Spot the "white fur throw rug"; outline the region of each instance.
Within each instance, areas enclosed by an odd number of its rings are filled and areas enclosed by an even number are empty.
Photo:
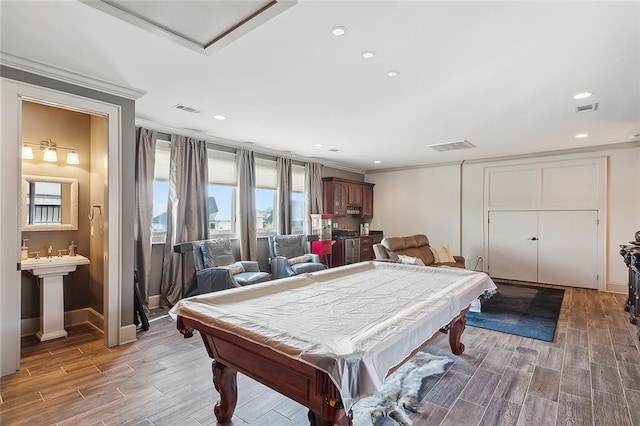
[[[408,416],[406,411],[417,412],[419,404],[418,394],[424,378],[429,376],[443,373],[447,364],[452,360],[445,356],[437,356],[423,352],[419,352],[386,379],[383,385],[376,394],[360,399],[352,408],[352,426],[362,426],[381,425],[390,426],[395,425],[408,426],[413,424]]]

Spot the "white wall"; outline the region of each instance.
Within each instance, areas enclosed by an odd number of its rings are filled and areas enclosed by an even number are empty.
[[[606,224],[608,237],[606,244],[606,290],[622,292],[626,291],[627,271],[620,255],[618,245],[632,240],[634,232],[640,229],[640,178],[637,173],[640,162],[640,146],[631,146],[624,148],[614,147],[596,152],[567,155],[546,156],[533,159],[493,161],[466,163],[462,166],[462,179],[459,178],[460,166],[453,165],[367,174],[364,181],[376,183],[374,191],[374,229],[383,229],[386,236],[400,236],[415,233],[426,233],[434,245],[450,243],[452,248],[459,247],[457,241],[461,237],[461,250],[453,249],[467,258],[467,268],[473,268],[479,256],[484,256],[484,199],[484,169],[488,167],[599,156],[608,156],[608,195]],[[568,253],[567,260],[579,266],[579,260],[572,259]],[[462,198],[461,205],[458,197],[461,192]],[[570,241],[566,248],[570,251]]]
[[[405,236],[415,234],[426,234],[433,246],[449,244],[454,254],[460,253],[460,164],[438,166],[368,174],[364,181],[374,183],[374,217],[371,223],[371,229],[383,230],[385,236]]]

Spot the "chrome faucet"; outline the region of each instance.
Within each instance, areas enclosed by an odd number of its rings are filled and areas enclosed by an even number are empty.
[[[47,248],[47,257],[49,258],[53,257],[52,256],[53,249],[51,245],[50,244]]]

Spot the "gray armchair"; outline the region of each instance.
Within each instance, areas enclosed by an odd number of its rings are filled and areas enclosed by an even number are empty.
[[[185,297],[254,284],[270,280],[270,274],[259,270],[258,262],[252,261],[236,261],[232,251],[231,241],[225,238],[189,242],[181,244],[173,250],[183,254],[191,251],[193,255],[194,282],[184,284],[183,295]],[[183,269],[186,264],[183,260]]]
[[[282,278],[304,273],[313,272],[325,269],[325,265],[320,262],[320,257],[315,254],[309,253],[307,239],[307,235],[278,235],[269,237],[270,262],[272,278],[275,279]]]

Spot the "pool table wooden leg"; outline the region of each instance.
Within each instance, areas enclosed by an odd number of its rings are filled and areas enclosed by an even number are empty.
[[[219,362],[212,360],[213,381],[214,385],[220,396],[220,400],[214,405],[214,411],[216,418],[219,423],[223,423],[231,421],[237,402],[237,371]]]
[[[453,354],[457,355],[461,355],[465,349],[465,345],[461,341],[461,337],[464,330],[466,326],[466,317],[468,310],[468,308],[451,321],[450,325],[449,334],[449,343]]]
[[[339,421],[335,422],[328,421],[323,418],[318,414],[310,410],[309,409],[308,415],[309,421],[311,426],[352,426],[351,420],[347,415],[343,416]]]

